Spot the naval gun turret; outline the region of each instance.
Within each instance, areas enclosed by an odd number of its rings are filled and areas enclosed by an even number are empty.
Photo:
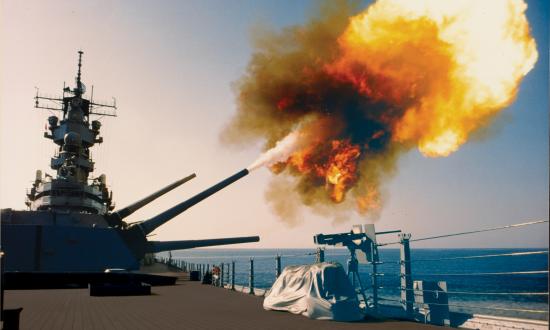
[[[124,219],[144,206],[195,177],[195,173],[187,176],[126,207],[116,210],[107,183],[106,176],[90,177],[95,167],[89,150],[97,143],[102,143],[104,139],[100,135],[101,121],[91,120],[93,116],[116,116],[116,103],[98,103],[93,101],[93,88],[90,100],[83,97],[87,89],[81,79],[82,54],[79,50],[78,69],[75,88],[64,86],[62,96],[57,98],[42,96],[37,92],[35,107],[59,112],[60,116],[53,115],[48,118],[48,126],[44,136],[54,142],[58,149],[49,166],[56,171],[55,175],[44,175],[38,170],[34,182],[27,194],[27,210],[19,211],[8,209],[1,210],[1,248],[4,253],[5,272],[46,272],[50,273],[97,272],[115,268],[137,270],[145,254],[200,247],[253,242],[260,241],[258,236],[172,241],[149,241],[148,237],[154,230],[201,201],[247,175],[249,170],[242,170],[198,194],[149,219],[128,224]]]

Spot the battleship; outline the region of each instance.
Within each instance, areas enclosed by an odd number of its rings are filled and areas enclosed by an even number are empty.
[[[96,144],[102,143],[104,138],[100,136],[101,122],[93,117],[116,116],[117,103],[97,103],[93,101],[93,87],[90,99],[85,98],[86,88],[81,78],[82,57],[83,52],[79,51],[75,88],[64,86],[62,96],[58,98],[35,95],[35,107],[57,112],[59,116],[53,115],[48,118],[48,125],[44,137],[51,140],[58,148],[49,165],[56,175],[44,174],[37,169],[35,180],[27,194],[26,204],[29,210],[1,209],[1,247],[5,272],[14,274],[29,273],[62,273],[103,272],[114,269],[131,271],[140,269],[140,263],[146,255],[164,251],[260,241],[258,236],[223,238],[198,240],[152,241],[147,238],[153,231],[189,208],[248,174],[248,170],[242,170],[196,195],[149,219],[129,224],[123,219],[163,195],[195,177],[191,174],[126,207],[116,210],[104,174],[93,178],[94,164],[89,150]]]
[[[344,245],[349,249],[348,274],[358,281],[365,308],[369,300],[368,317],[351,324],[340,322],[319,322],[285,313],[270,313],[258,307],[269,290],[254,287],[254,258],[249,259],[248,286],[235,285],[235,261],[231,267],[231,279],[229,283],[229,265],[220,264],[221,272],[216,285],[242,294],[203,285],[192,279],[191,273],[205,275],[214,270],[217,264],[189,264],[180,259],[155,260],[173,273],[163,276],[144,273],[141,264],[150,255],[160,252],[218,245],[257,242],[258,236],[176,241],[154,241],[147,239],[153,231],[203,200],[248,175],[248,170],[244,169],[186,200],[149,219],[132,223],[125,220],[128,216],[165,194],[194,178],[195,174],[184,177],[130,205],[116,210],[105,174],[93,178],[94,164],[89,149],[104,141],[100,134],[101,123],[94,116],[116,116],[116,104],[97,103],[84,97],[85,87],[81,80],[82,52],[79,52],[76,88],[63,87],[63,97],[53,98],[36,95],[36,107],[60,112],[61,117],[50,116],[45,137],[53,141],[59,149],[51,160],[51,167],[56,173],[55,177],[38,171],[33,184],[27,195],[27,210],[1,209],[2,315],[3,329],[18,328],[20,312],[24,309],[21,327],[46,329],[101,328],[166,329],[195,328],[257,329],[259,324],[266,329],[296,328],[307,329],[346,329],[352,327],[362,329],[435,329],[439,327],[412,321],[476,329],[547,329],[548,321],[532,320],[450,312],[449,307],[469,307],[448,301],[447,294],[476,292],[447,291],[446,281],[442,287],[426,289],[431,281],[413,281],[409,243],[411,234],[401,234],[398,242],[376,243],[376,235],[397,233],[401,230],[374,232],[374,226],[355,227],[351,232],[313,236],[317,245]],[[392,262],[379,260],[377,246],[400,245],[399,272],[378,272],[377,265]],[[398,276],[400,299],[378,295],[379,286],[378,275]],[[359,275],[356,254],[372,267],[371,285],[372,295],[367,298]],[[512,228],[549,222],[542,220],[519,224],[416,239],[425,240]],[[487,258],[538,254],[547,254],[547,250],[457,257],[451,259]],[[544,271],[449,274],[454,275],[505,275],[548,274]],[[547,311],[520,309],[513,307],[488,307],[495,309],[547,314]],[[276,254],[276,279],[281,273],[281,254]],[[478,295],[510,295],[514,292],[479,292]],[[126,295],[147,296],[151,294],[151,286],[155,286],[154,297],[117,297]],[[522,295],[548,295],[547,292],[515,292]],[[317,249],[318,262],[324,261],[324,250]],[[102,300],[96,290],[101,290],[111,297]],[[8,309],[4,309],[4,289],[7,289],[6,300]],[[392,301],[398,305],[383,304]],[[45,288],[53,290],[27,290]],[[145,286],[147,294],[142,293]]]

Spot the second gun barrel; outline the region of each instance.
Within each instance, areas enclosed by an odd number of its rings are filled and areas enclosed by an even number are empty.
[[[243,169],[235,174],[223,180],[209,188],[208,188],[183,202],[149,219],[137,224],[141,229],[144,235],[148,235],[157,228],[191,207],[238,180],[250,173],[247,169]]]
[[[173,183],[146,197],[136,202],[135,202],[128,206],[117,211],[113,212],[113,216],[117,216],[120,220],[125,218],[133,213],[142,207],[153,201],[159,197],[176,188],[186,182],[196,177],[195,173],[192,174]]]

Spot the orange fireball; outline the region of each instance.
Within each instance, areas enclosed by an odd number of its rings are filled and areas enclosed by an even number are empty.
[[[522,78],[533,68],[538,56],[525,14],[526,4],[521,0],[458,0],[452,1],[430,0],[378,0],[359,14],[351,5],[342,2],[331,3],[307,24],[286,29],[281,34],[271,33],[259,39],[245,75],[236,83],[238,112],[223,135],[230,141],[257,138],[266,140],[266,151],[253,166],[269,165],[275,174],[285,174],[294,178],[288,188],[297,192],[306,206],[325,210],[328,204],[354,205],[357,212],[376,214],[382,206],[380,184],[393,173],[399,153],[415,148],[428,157],[446,156],[458,150],[472,134],[490,124],[497,114],[513,102]]]
[[[405,111],[402,117],[394,123],[393,139],[398,142],[413,142],[425,156],[446,156],[455,151],[465,142],[470,134],[488,123],[495,114],[510,104],[515,97],[520,80],[533,68],[538,56],[534,39],[530,36],[528,23],[524,13],[527,5],[522,1],[502,0],[432,1],[385,0],[377,2],[366,11],[352,18],[348,28],[338,40],[342,53],[335,63],[329,64],[328,70],[356,85],[359,90],[370,98],[381,100],[403,107]]]

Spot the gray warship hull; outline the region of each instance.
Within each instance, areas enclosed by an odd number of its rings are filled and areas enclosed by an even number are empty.
[[[2,247],[5,254],[5,270],[23,272],[102,272],[108,268],[139,269],[139,262],[121,238],[119,233],[106,225],[100,225],[104,221],[101,216],[90,214],[65,214],[47,211],[24,211],[2,210],[2,229],[1,233]]]

